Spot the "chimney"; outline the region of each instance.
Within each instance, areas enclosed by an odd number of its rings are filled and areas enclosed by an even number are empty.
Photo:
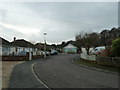
[[[16,37],[14,37],[14,41],[16,41]]]

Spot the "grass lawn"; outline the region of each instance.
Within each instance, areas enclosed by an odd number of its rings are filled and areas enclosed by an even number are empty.
[[[87,66],[93,67],[96,68],[110,71],[115,72],[117,72],[120,71],[120,68],[118,68],[110,66],[97,64],[96,62],[91,62],[87,60],[80,58],[82,59],[77,60],[73,60],[78,64],[81,64]],[[120,72],[119,72],[119,73],[120,73]]]

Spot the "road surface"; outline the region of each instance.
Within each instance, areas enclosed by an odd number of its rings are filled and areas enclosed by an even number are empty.
[[[38,77],[39,78],[47,85],[51,88],[118,88],[118,75],[108,73],[95,70],[94,70],[87,68],[82,67],[73,63],[72,62],[72,58],[73,58],[80,55],[70,54],[60,54],[56,56],[53,56],[50,58],[46,60],[35,64],[34,67],[34,71]]]
[[[45,84],[43,84],[38,80],[34,74],[32,67],[32,65],[36,62],[40,62],[45,60],[41,58],[42,59],[38,59],[24,62],[15,66],[14,66],[10,79],[8,88],[47,88],[43,85]]]

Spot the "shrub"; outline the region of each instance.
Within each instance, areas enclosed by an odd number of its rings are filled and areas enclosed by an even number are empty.
[[[118,38],[112,41],[112,52],[113,56],[115,56],[120,57],[120,38]]]
[[[105,47],[107,48],[105,49],[108,57],[111,57],[112,55],[111,46],[107,46],[109,47]]]
[[[106,50],[101,51],[100,56],[105,57],[111,57],[112,56],[111,47],[112,46],[108,46],[104,49]]]

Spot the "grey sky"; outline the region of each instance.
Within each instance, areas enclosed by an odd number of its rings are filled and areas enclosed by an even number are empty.
[[[15,36],[20,39],[23,38],[29,41],[31,40],[34,41],[39,42],[43,42],[43,33],[46,32],[47,34],[46,39],[47,37],[47,42],[51,44],[52,43],[60,43],[63,41],[70,40],[74,40],[76,34],[82,32],[94,31],[99,32],[103,30],[104,29],[110,29],[113,27],[117,27],[118,25],[118,3],[116,2],[69,2],[44,2],[28,2],[4,3],[1,2],[0,5],[0,36],[10,41],[12,41],[13,37]]]

